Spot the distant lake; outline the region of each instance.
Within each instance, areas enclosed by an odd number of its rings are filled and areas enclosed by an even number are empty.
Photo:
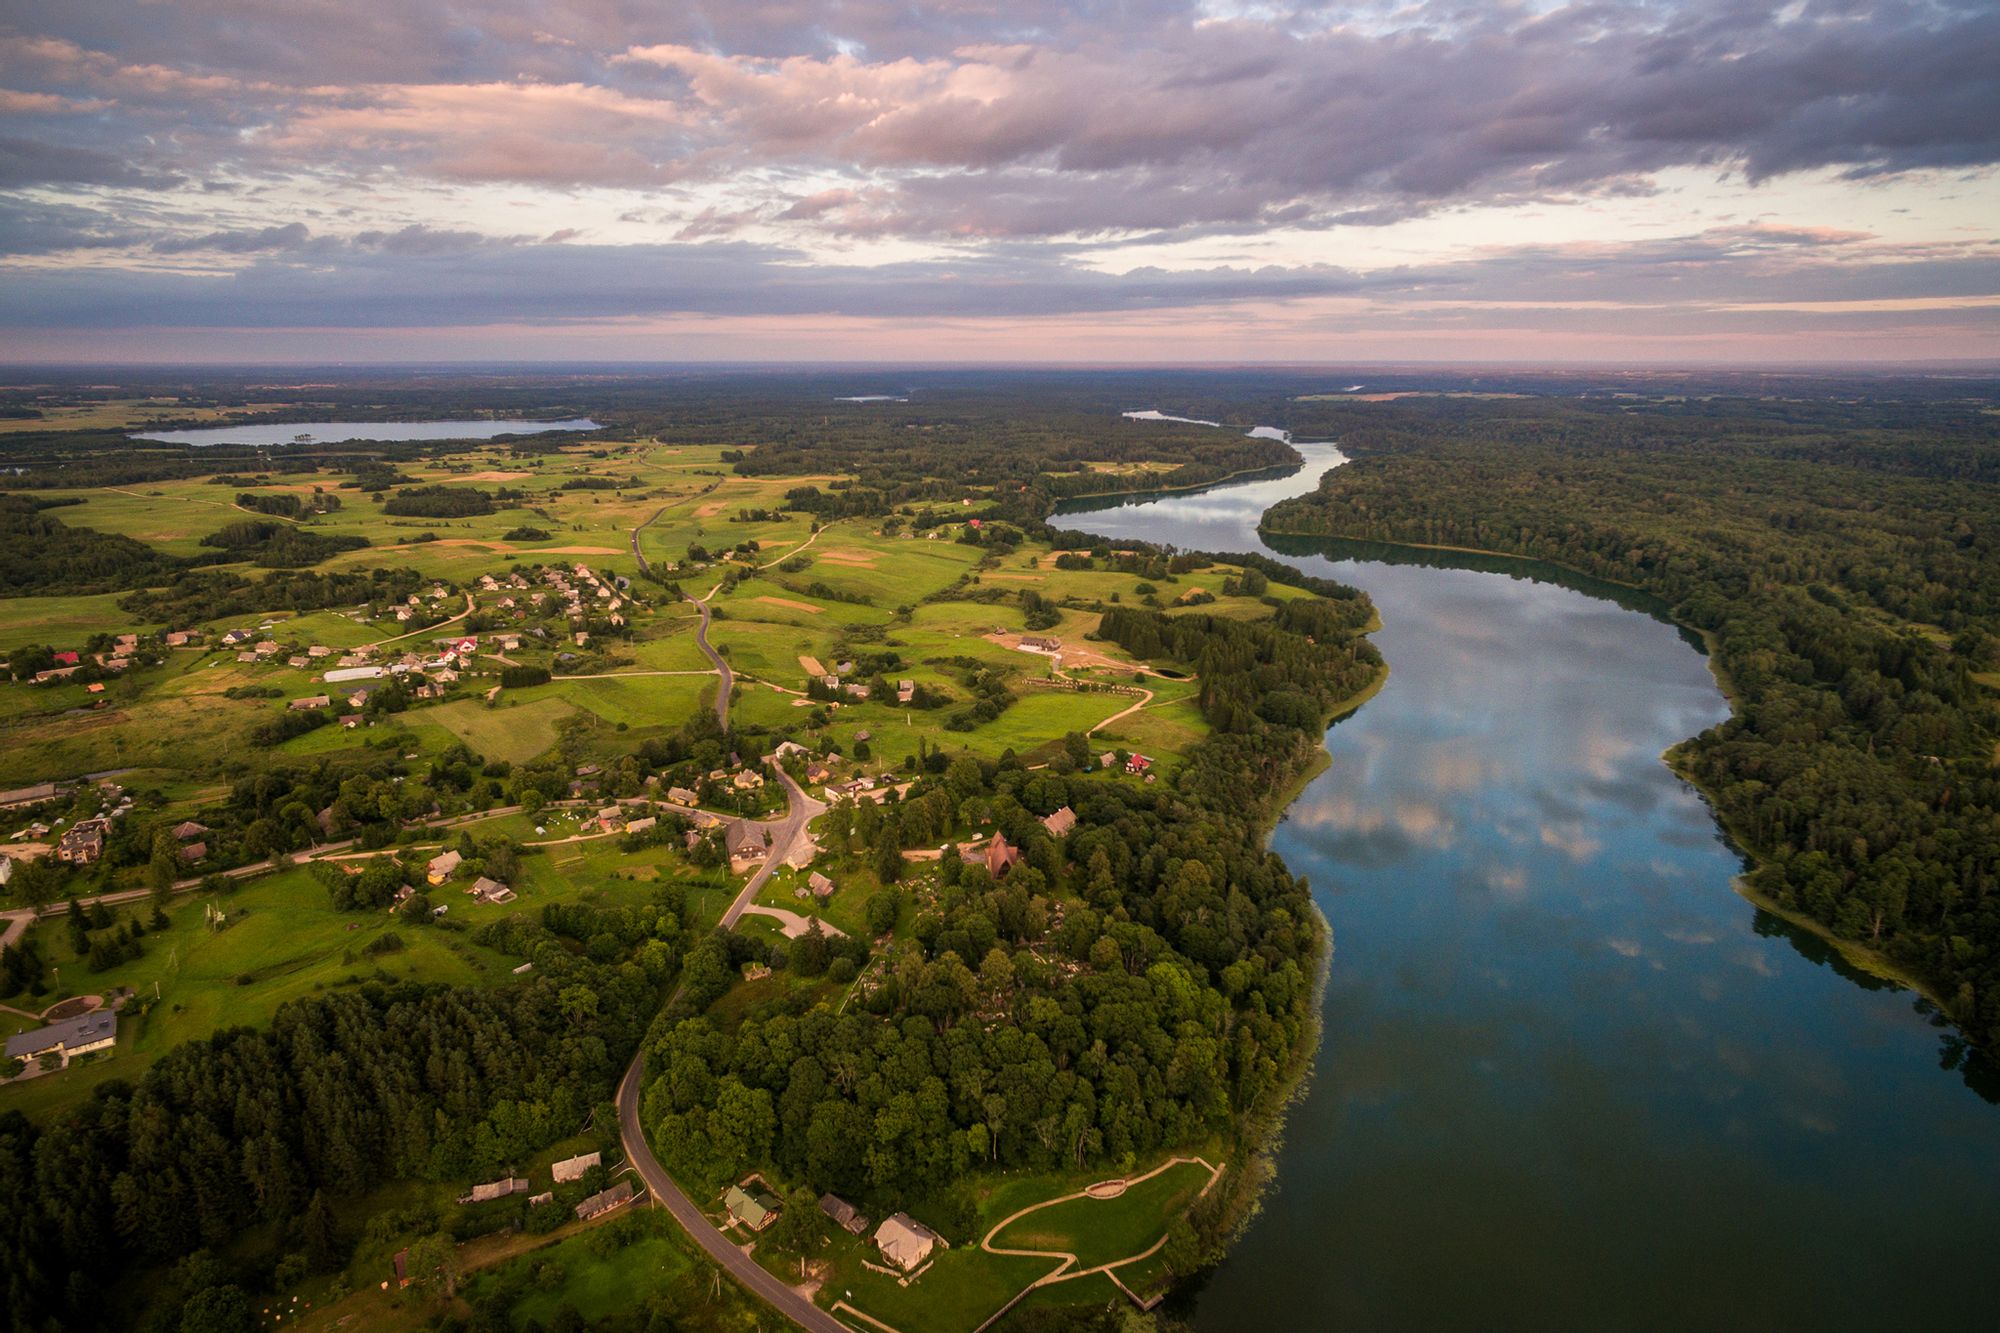
[[[514,419],[490,419],[407,422],[332,421],[255,423],[233,426],[139,433],[134,438],[165,443],[195,445],[240,444],[268,446],[294,444],[298,435],[310,435],[310,443],[342,443],[360,440],[391,442],[436,440],[489,439],[504,435],[523,435],[551,431],[586,431],[600,428],[593,419],[577,418],[552,421],[537,421]]]

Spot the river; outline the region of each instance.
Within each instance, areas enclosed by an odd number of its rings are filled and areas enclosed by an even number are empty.
[[[1980,1328],[1995,1322],[1994,1243],[2000,1240],[2000,1110],[1979,1094],[1991,1073],[1953,1068],[1958,1046],[1912,994],[1852,972],[1814,938],[1753,907],[1730,887],[1741,865],[1697,793],[1667,770],[1660,752],[1726,716],[1726,705],[1695,645],[1635,599],[1574,580],[1357,555],[1353,545],[1288,541],[1274,551],[1254,531],[1261,511],[1345,461],[1330,444],[1299,444],[1308,464],[1294,474],[1061,515],[1056,526],[1195,549],[1267,551],[1304,570],[1366,589],[1384,619],[1376,640],[1392,669],[1383,691],[1326,735],[1331,764],[1285,811],[1271,844],[1311,885],[1336,938],[1313,1079],[1289,1117],[1264,1205],[1222,1265],[1181,1302],[1195,1329]]]

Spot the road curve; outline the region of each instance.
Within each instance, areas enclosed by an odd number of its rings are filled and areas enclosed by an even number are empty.
[[[617,1106],[621,1138],[628,1161],[634,1166],[654,1198],[660,1202],[703,1251],[741,1285],[793,1323],[811,1333],[852,1333],[846,1326],[805,1299],[742,1252],[712,1223],[663,1170],[647,1145],[641,1128],[639,1108],[643,1069],[643,1052],[629,1067],[618,1089]]]
[[[697,630],[697,643],[712,663],[719,678],[715,710],[718,722],[726,734],[728,727],[728,712],[735,677],[729,665],[709,642],[707,636],[710,623],[710,608],[705,601],[689,597],[699,610],[700,620]]]
[[[715,710],[718,721],[725,734],[728,727],[728,713],[734,678],[731,668],[709,642],[710,610],[705,600],[684,595],[684,599],[696,604],[700,617],[697,633],[697,644],[712,663],[719,679]],[[640,533],[662,516],[671,504],[662,507],[632,529],[629,536],[630,549],[641,573],[651,577],[650,565],[641,549]]]
[[[620,1135],[625,1154],[652,1194],[702,1249],[741,1285],[797,1325],[813,1333],[851,1333],[846,1326],[805,1299],[738,1249],[702,1212],[662,1168],[645,1138],[640,1111],[644,1058],[643,1046],[628,1068],[617,1090],[617,1107]],[[782,864],[810,820],[826,808],[808,795],[780,768],[778,777],[789,799],[786,817],[775,826],[769,854],[730,906],[719,925],[731,930],[777,865]]]

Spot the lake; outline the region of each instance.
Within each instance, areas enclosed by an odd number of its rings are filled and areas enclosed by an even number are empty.
[[[1375,638],[1393,672],[1382,692],[1326,735],[1331,764],[1286,811],[1271,844],[1311,885],[1335,938],[1313,1081],[1291,1112],[1264,1207],[1215,1273],[1178,1301],[1196,1329],[1975,1328],[1994,1324],[1994,1243],[2000,1239],[2000,1110],[1982,1095],[1991,1067],[1958,1068],[1963,1050],[1914,995],[1849,970],[1820,941],[1753,907],[1730,886],[1741,865],[1697,793],[1666,769],[1660,752],[1727,715],[1699,651],[1642,597],[1534,568],[1290,539],[1268,547],[1254,530],[1261,511],[1345,461],[1330,444],[1298,444],[1308,465],[1296,474],[1060,515],[1055,526],[1205,550],[1264,550],[1304,570],[1368,590],[1385,622]]]
[[[585,418],[551,421],[471,419],[411,422],[370,422],[336,421],[261,423],[180,430],[134,433],[134,438],[157,442],[192,445],[235,444],[269,446],[292,444],[301,433],[312,436],[311,443],[336,444],[359,440],[391,442],[488,439],[503,435],[530,434],[549,431],[583,431],[599,429],[598,422]]]

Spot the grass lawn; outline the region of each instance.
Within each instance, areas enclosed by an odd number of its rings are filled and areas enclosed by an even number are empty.
[[[1042,1208],[1010,1223],[991,1241],[996,1248],[1044,1250],[1076,1254],[1079,1268],[1089,1269],[1135,1256],[1162,1238],[1171,1219],[1190,1203],[1210,1177],[1207,1169],[1195,1163],[1180,1163],[1130,1188],[1114,1199],[1078,1198]]]
[[[828,1305],[838,1298],[905,1333],[969,1333],[1026,1286],[1048,1272],[1052,1264],[1049,1260],[993,1255],[969,1246],[941,1251],[927,1272],[905,1288],[896,1279],[862,1268],[858,1262],[840,1267],[821,1298]]]
[[[505,691],[492,707],[477,699],[456,700],[423,710],[416,716],[451,732],[483,757],[521,764],[540,756],[556,743],[560,722],[575,713],[576,707],[563,698],[546,696],[519,703]]]

